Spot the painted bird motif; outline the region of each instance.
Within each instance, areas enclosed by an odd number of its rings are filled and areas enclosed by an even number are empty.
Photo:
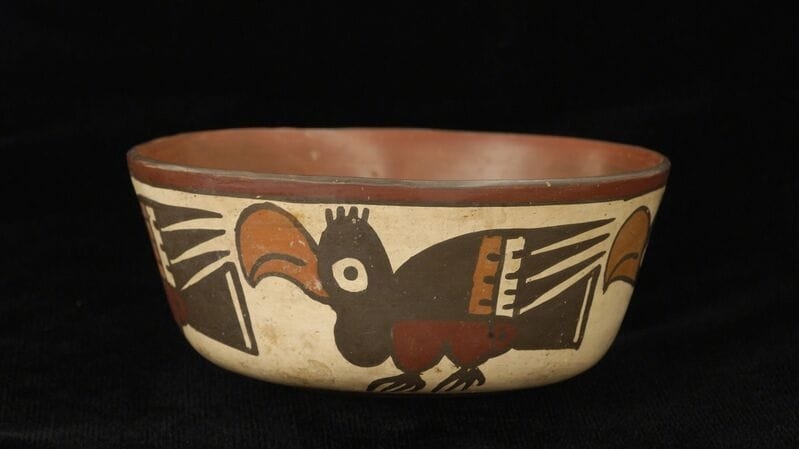
[[[479,365],[512,349],[519,350],[579,348],[606,252],[600,244],[610,237],[606,227],[610,219],[532,229],[500,229],[475,232],[455,237],[422,250],[394,270],[379,236],[368,222],[369,209],[326,209],[326,225],[317,244],[295,216],[270,203],[252,205],[243,211],[236,226],[238,253],[245,280],[254,287],[267,276],[279,276],[293,282],[311,298],[332,308],[337,315],[333,334],[340,353],[348,362],[361,367],[377,366],[390,358],[401,373],[395,376],[374,380],[366,391],[392,392],[416,391],[426,387],[421,375],[446,357],[459,368],[436,386],[431,391],[465,390],[486,382]],[[630,266],[630,256],[612,256],[622,269],[619,276],[635,277],[639,261]],[[625,253],[642,254],[647,235],[632,238],[636,249],[625,248]]]

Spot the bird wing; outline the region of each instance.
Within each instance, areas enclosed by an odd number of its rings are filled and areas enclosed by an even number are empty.
[[[140,195],[139,199],[164,283],[167,298],[174,316],[180,326],[188,325],[210,338],[247,353],[258,354],[256,343],[236,264],[222,237],[227,232],[222,228],[223,215],[215,211],[164,204]]]
[[[524,314],[556,297],[582,279],[598,265],[605,252],[599,245],[611,236],[604,227],[613,220],[601,220],[584,223],[530,230],[508,238],[507,247],[512,247],[504,253],[505,261],[502,279],[504,283],[500,292],[496,313],[505,316],[516,316]]]
[[[513,317],[523,314],[561,292],[597,265],[604,252],[595,247],[609,237],[601,228],[613,220],[601,220],[584,223],[533,229],[509,229],[487,230],[466,234],[438,243],[418,253],[403,264],[395,273],[399,290],[397,300],[403,303],[401,309],[415,317],[460,319],[472,319],[483,315]]]

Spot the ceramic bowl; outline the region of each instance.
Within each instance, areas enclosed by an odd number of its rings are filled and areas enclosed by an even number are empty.
[[[610,348],[625,315],[671,166],[663,154],[637,146],[569,137],[406,128],[250,128],[192,132],[155,139],[128,150],[128,165],[172,314],[189,344],[212,363],[231,371],[278,384],[358,392],[472,393],[535,387],[567,379],[591,368]]]

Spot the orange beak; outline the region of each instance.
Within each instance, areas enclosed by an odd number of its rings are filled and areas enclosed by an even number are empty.
[[[267,203],[251,206],[242,212],[236,227],[236,240],[241,266],[248,283],[254,287],[265,277],[276,276],[289,280],[299,287],[308,295],[317,300],[329,297],[322,286],[318,274],[318,262],[316,254],[316,243],[296,218],[277,206]]]

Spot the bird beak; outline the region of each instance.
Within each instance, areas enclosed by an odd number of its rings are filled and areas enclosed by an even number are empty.
[[[322,300],[329,296],[322,286],[318,275],[316,249],[317,245],[304,227],[289,213],[271,204],[266,203],[252,206],[242,212],[236,227],[236,240],[241,266],[248,283],[254,288],[264,277],[275,276],[289,280],[299,287],[308,295],[317,300]]]

